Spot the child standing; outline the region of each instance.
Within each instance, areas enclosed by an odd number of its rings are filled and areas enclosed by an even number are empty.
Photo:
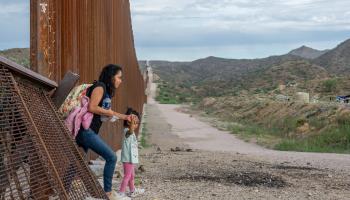
[[[135,197],[136,195],[144,193],[144,189],[135,188],[134,183],[135,173],[134,169],[134,165],[139,163],[138,156],[138,143],[137,138],[134,131],[138,128],[138,120],[135,118],[140,119],[139,113],[129,107],[126,113],[133,116],[131,121],[124,120],[124,135],[122,144],[121,161],[123,163],[124,173],[124,177],[120,186],[119,193],[121,196],[125,196],[126,188],[128,185],[130,192],[126,195],[130,197]]]

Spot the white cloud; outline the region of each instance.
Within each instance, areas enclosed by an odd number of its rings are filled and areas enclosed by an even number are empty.
[[[341,26],[345,23],[350,24],[348,17],[348,9],[350,6],[350,2],[343,0],[328,1],[322,0],[295,0],[291,1],[277,0],[235,0],[223,0],[219,1],[205,0],[138,0],[132,1],[132,10],[134,22],[136,29],[146,30],[148,25],[156,22],[157,27],[166,28],[165,25],[181,28],[189,23],[194,27],[209,27],[214,29],[221,28],[226,29],[229,27],[234,30],[258,31],[265,27],[268,28],[278,28],[277,23],[281,29],[286,25],[294,25],[290,29],[298,29],[300,23],[303,30],[306,25],[313,29],[315,25],[328,31],[330,23]],[[139,20],[143,22],[150,22],[145,24],[139,24]],[[166,20],[166,24],[158,23]]]
[[[132,10],[132,16],[136,46],[144,49],[138,54],[144,55],[145,48],[158,47],[173,46],[185,48],[186,46],[195,47],[233,45],[255,45],[271,43],[292,44],[303,42],[324,42],[328,40],[341,40],[350,36],[350,22],[349,15],[350,1],[346,0],[268,0],[149,0],[131,0]]]
[[[0,5],[0,25],[1,29],[0,34],[0,50],[5,49],[19,47],[29,47],[30,29],[30,25],[29,27],[30,22],[29,15],[30,11],[29,6],[29,0],[1,0]]]
[[[279,48],[271,47],[280,50],[282,46],[286,48],[284,52],[288,51],[291,44],[314,43],[335,44],[334,40],[339,42],[350,37],[350,0],[222,0],[131,0],[133,27],[136,47],[140,58],[156,56],[155,50],[152,55],[152,49],[168,49],[177,48],[171,54],[177,58],[185,57],[189,58],[191,54],[202,55],[208,53],[218,53],[214,56],[220,56],[231,49],[239,49],[252,47],[252,49],[261,48],[272,43],[280,44]],[[29,0],[0,0],[0,26],[2,30],[0,34],[0,49],[22,46],[29,46]],[[234,54],[247,57],[261,56],[264,49],[257,51],[241,51],[248,54],[236,53]],[[166,60],[167,51],[163,51],[162,54]],[[200,53],[202,48],[204,53]],[[252,52],[252,56],[247,53]],[[271,53],[275,52],[272,48]]]
[[[7,3],[3,2],[0,2],[0,18],[3,19],[3,17],[8,17],[18,15],[22,15],[26,13],[29,13],[29,3],[27,2],[28,3],[23,2],[19,3],[11,2]]]

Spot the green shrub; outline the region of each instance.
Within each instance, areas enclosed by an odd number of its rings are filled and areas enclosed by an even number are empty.
[[[335,91],[337,88],[337,80],[335,79],[327,79],[329,80],[325,80],[322,84],[325,92],[335,92]]]
[[[291,151],[316,152],[344,153],[350,153],[350,125],[341,125],[337,127],[331,127],[324,131],[316,135],[310,136],[306,138],[300,139],[285,139],[274,147],[278,150]]]

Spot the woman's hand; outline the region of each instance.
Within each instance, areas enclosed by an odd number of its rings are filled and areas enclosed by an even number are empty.
[[[138,118],[136,117],[137,118],[133,117],[130,124],[130,130],[133,132],[137,129],[138,125],[138,120],[135,120]]]
[[[124,115],[126,116],[122,119],[129,121],[129,122],[136,121],[138,124],[139,120],[138,117],[136,115],[132,114],[130,115]]]
[[[126,120],[130,122],[131,120],[131,115],[127,115],[119,113],[112,111],[113,112],[112,116],[115,116],[119,118],[117,119]]]
[[[136,115],[132,114],[131,116],[132,120],[136,121],[138,125],[139,122],[139,119]]]

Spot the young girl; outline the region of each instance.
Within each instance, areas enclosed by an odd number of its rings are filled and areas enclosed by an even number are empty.
[[[134,183],[135,172],[134,171],[134,164],[139,163],[138,158],[138,143],[137,138],[135,134],[135,130],[137,129],[138,125],[138,120],[134,119],[140,119],[139,113],[129,107],[125,115],[137,116],[131,119],[131,122],[124,119],[124,135],[122,145],[121,162],[123,163],[124,173],[124,177],[121,184],[119,192],[120,196],[126,196],[125,191],[126,193],[126,187],[129,186],[130,192],[126,195],[130,197],[135,197],[136,195],[144,193],[144,189],[135,188]]]

